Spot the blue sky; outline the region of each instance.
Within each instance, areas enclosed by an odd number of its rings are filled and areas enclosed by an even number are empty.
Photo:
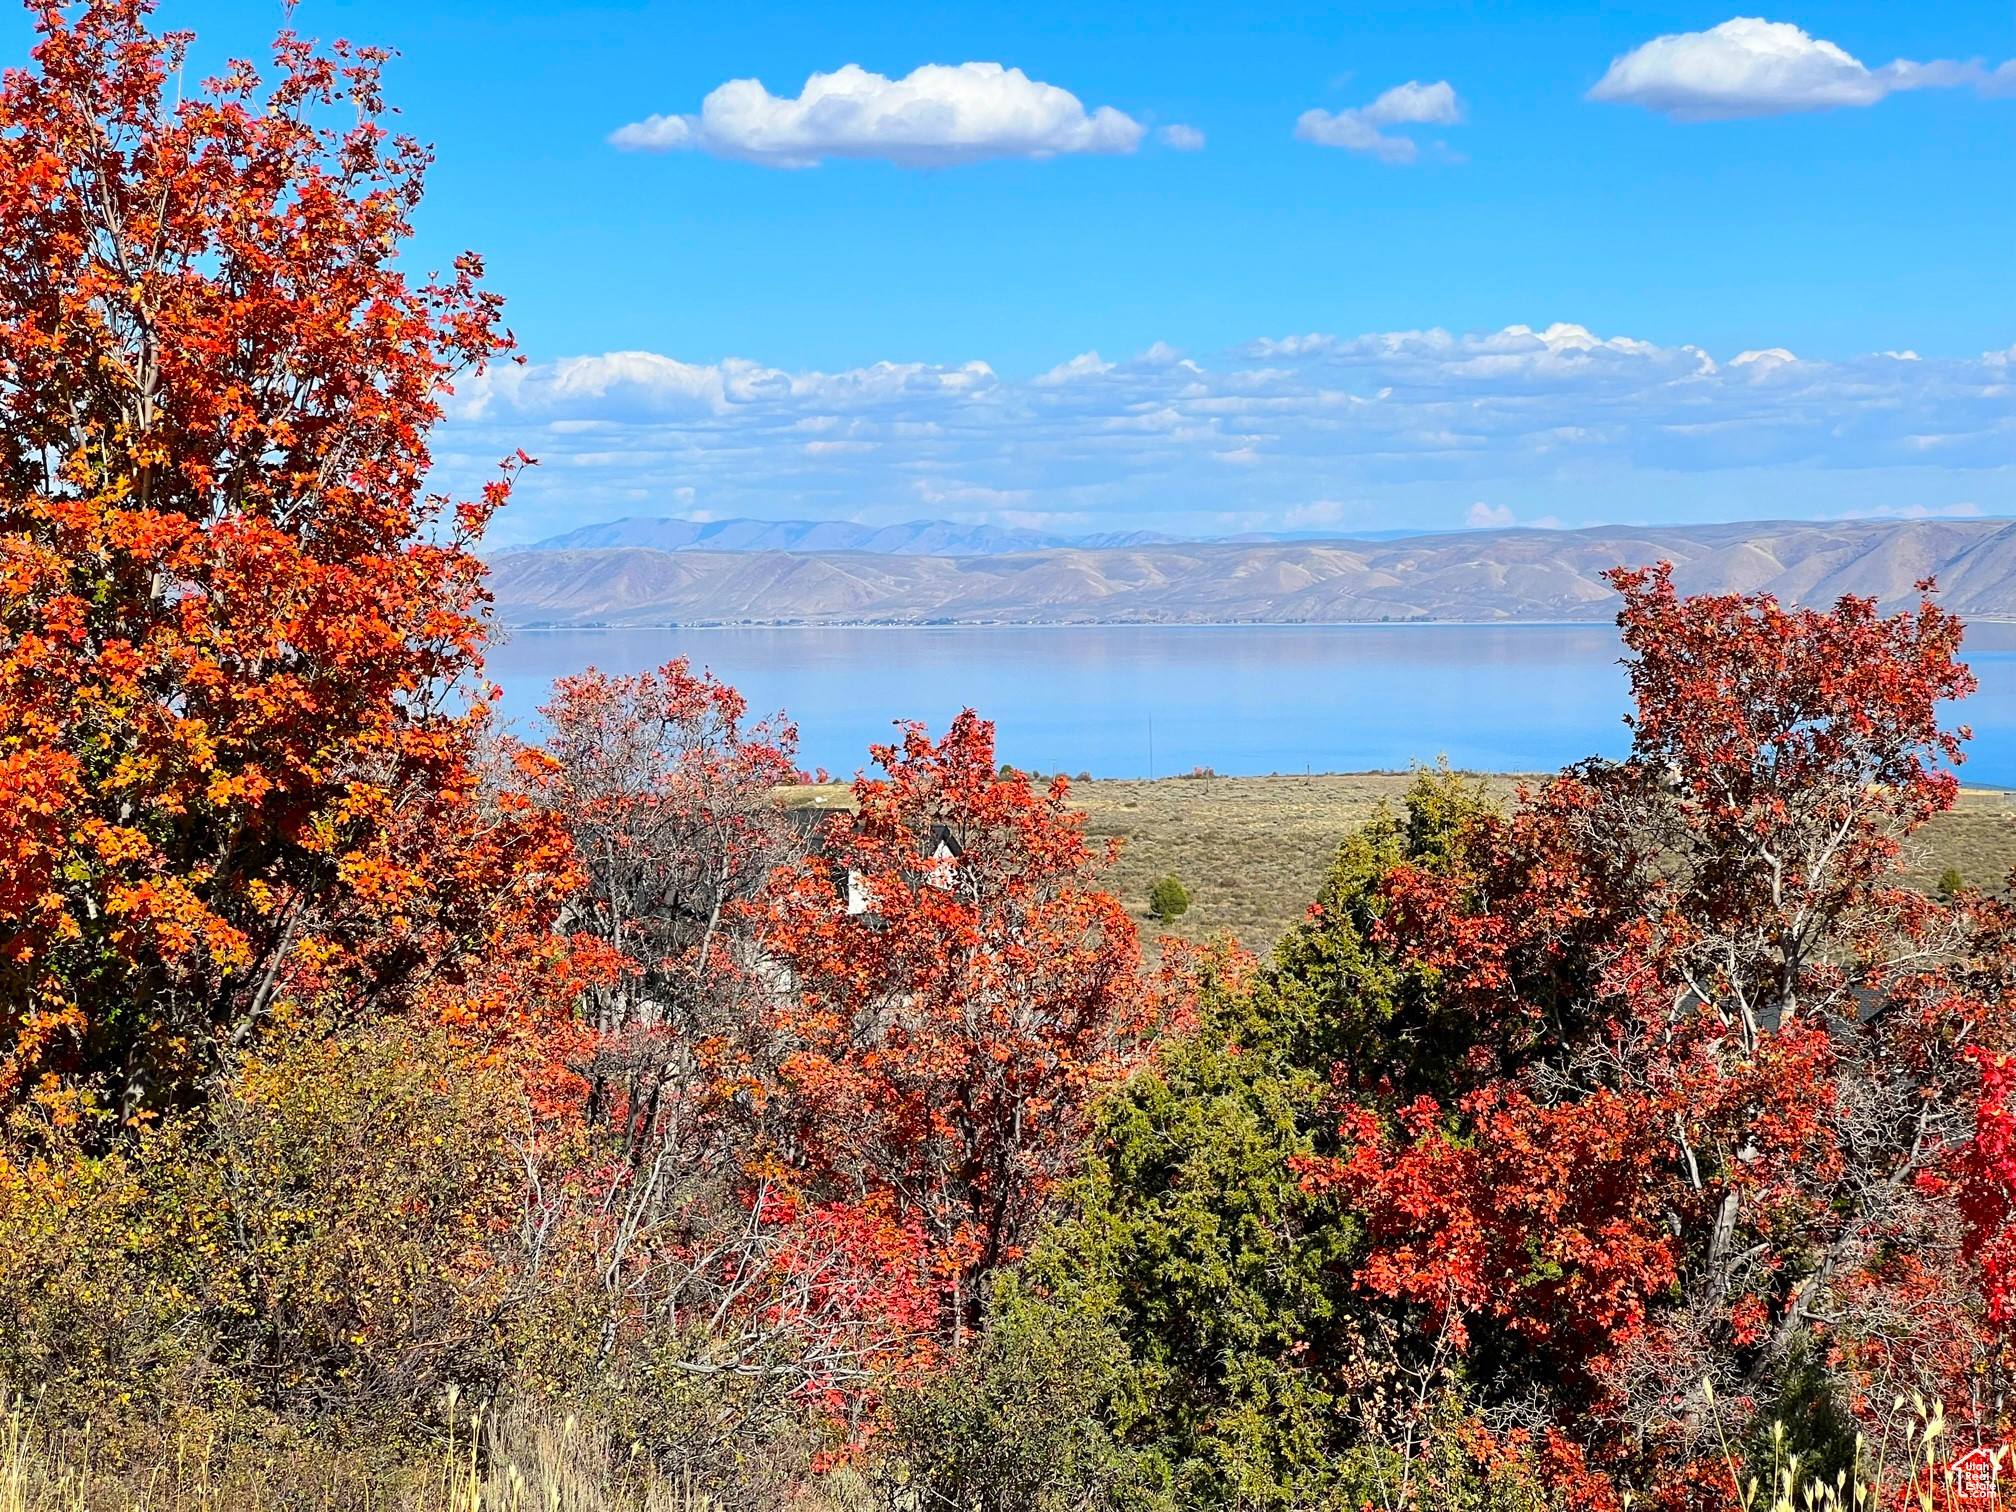
[[[1326,8],[1158,3],[603,5],[302,0],[297,27],[397,47],[389,92],[440,156],[422,221],[422,256],[482,250],[533,368],[528,386],[465,395],[441,447],[451,477],[518,443],[545,463],[503,534],[520,538],[615,514],[1012,518],[1088,528],[1337,528],[1900,511],[2016,511],[2006,353],[2016,338],[2016,119],[2016,16],[2006,1],[1774,6],[1765,18],[1806,34],[1779,70],[1729,78],[1729,4],[1370,3]],[[760,79],[780,120],[811,74],[853,65],[897,81],[921,66],[998,62],[1128,124],[1037,139],[1101,145],[1030,159],[1027,139],[949,166],[907,166],[858,133],[813,167],[789,168],[703,114],[703,99],[728,80]],[[198,29],[205,58],[255,47],[279,8],[165,0],[160,20]],[[653,117],[686,117],[672,151],[618,150],[610,134]],[[612,353],[653,354],[651,363],[555,366]],[[1409,83],[1448,87],[1439,101],[1386,95]],[[1202,135],[1201,151],[1168,144],[1171,125]]]

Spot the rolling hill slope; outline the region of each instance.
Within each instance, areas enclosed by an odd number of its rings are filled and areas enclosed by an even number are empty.
[[[2016,521],[1745,523],[1716,526],[1479,531],[1375,541],[1164,543],[1100,548],[1056,548],[981,556],[900,555],[860,551],[667,551],[638,547],[521,551],[500,555],[492,564],[498,616],[516,626],[625,626],[662,624],[1329,623],[1429,620],[1608,620],[1617,599],[1599,575],[1610,566],[1671,560],[1686,591],[1768,591],[1787,601],[1824,605],[1847,593],[1875,596],[1889,606],[1911,602],[1916,580],[1937,575],[1946,607],[1973,618],[2016,618]]]

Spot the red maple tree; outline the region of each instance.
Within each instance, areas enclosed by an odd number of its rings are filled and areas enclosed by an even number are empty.
[[[429,154],[385,127],[377,51],[278,37],[268,78],[241,62],[184,96],[179,77],[187,35],[149,33],[145,0],[95,0],[77,12],[38,4],[35,64],[0,81],[0,598],[0,1091],[12,1095],[44,1073],[73,1072],[104,1086],[127,1112],[186,1090],[271,1004],[278,960],[405,864],[381,845],[391,815],[459,785],[480,728],[461,689],[480,666],[482,567],[469,548],[508,489],[508,471],[476,501],[427,494],[428,434],[450,382],[509,348],[473,255],[442,277],[409,277],[398,262]]]
[[[795,778],[795,730],[781,719],[746,725],[746,703],[735,690],[678,658],[656,670],[621,678],[591,670],[558,680],[543,714],[549,731],[542,747],[520,754],[520,771],[531,799],[558,819],[572,839],[582,883],[558,927],[604,946],[616,967],[608,981],[585,994],[580,1013],[595,1046],[583,1070],[590,1083],[589,1117],[621,1128],[626,1160],[634,1166],[661,1159],[717,1165],[725,1156],[700,1147],[727,1137],[750,1138],[748,1128],[725,1129],[715,1117],[723,1098],[761,1084],[767,1073],[759,1043],[765,1017],[749,948],[753,906],[775,869],[803,853],[774,796]]]
[[[1996,1361],[1994,1290],[1968,1321],[1934,1300],[1965,1276],[1951,1188],[1964,1181],[1972,1227],[1964,1245],[1996,1276],[2006,1229],[2002,1061],[2015,1023],[2008,998],[1966,978],[1984,937],[1967,915],[1903,888],[1899,867],[1910,831],[1953,803],[1962,731],[1941,728],[1939,706],[1974,686],[1956,657],[1960,627],[1931,600],[1890,617],[1851,597],[1828,612],[1786,609],[1765,596],[1679,597],[1665,568],[1616,573],[1636,711],[1628,759],[1585,763],[1465,829],[1447,865],[1401,865],[1385,878],[1374,944],[1432,981],[1444,1001],[1434,1083],[1408,1085],[1405,1068],[1339,1068],[1344,1156],[1303,1163],[1304,1181],[1362,1212],[1371,1246],[1358,1283],[1415,1311],[1424,1329],[1603,1447],[1611,1468],[1685,1499],[1706,1474],[1713,1412],[1757,1410],[1803,1346],[1847,1373],[1854,1405],[1872,1411],[1896,1389],[1952,1392]]]
[[[887,776],[856,780],[856,814],[835,824],[825,847],[786,878],[771,903],[762,943],[785,976],[777,1022],[788,1050],[781,1068],[788,1157],[812,1188],[849,1201],[888,1202],[895,1221],[920,1225],[932,1264],[950,1290],[947,1324],[954,1338],[980,1316],[975,1279],[1021,1255],[1058,1182],[1075,1157],[1089,1099],[1139,1060],[1164,1010],[1143,979],[1137,934],[1122,906],[1095,885],[1101,854],[1088,844],[1062,778],[1040,792],[1025,774],[996,771],[992,726],[967,710],[936,743],[917,725],[872,754]]]

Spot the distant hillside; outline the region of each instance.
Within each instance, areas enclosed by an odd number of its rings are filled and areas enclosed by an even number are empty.
[[[1847,593],[1874,595],[1889,605],[1909,602],[1915,580],[1936,574],[1947,607],[1977,618],[2016,618],[2016,522],[1970,521],[1767,523],[1558,531],[1479,531],[1393,539],[1244,544],[1229,542],[1054,548],[987,555],[903,555],[854,550],[669,551],[634,546],[513,552],[492,563],[499,617],[516,625],[1064,623],[1335,623],[1425,620],[1603,620],[1617,600],[1598,575],[1610,566],[1672,560],[1680,586],[1690,591],[1766,590],[1788,601],[1823,604]]]
[[[928,520],[879,527],[832,521],[774,521],[743,519],[712,521],[637,517],[590,525],[534,543],[520,550],[563,550],[637,547],[668,551],[756,552],[770,550],[801,552],[865,552],[877,554],[961,556],[999,554],[1068,546],[1094,549],[1178,542],[1179,537],[1149,531],[1115,532],[1083,537]]]
[[[507,551],[539,551],[637,547],[667,551],[757,552],[766,550],[948,556],[992,555],[1060,548],[1099,549],[1185,543],[1197,538],[1144,530],[1103,532],[1079,536],[936,520],[917,520],[891,526],[870,526],[841,521],[781,521],[746,519],[699,521],[668,517],[630,517],[589,525]],[[1386,540],[1417,534],[1403,530],[1327,534],[1317,531],[1242,534],[1222,537],[1221,544],[1319,539]]]

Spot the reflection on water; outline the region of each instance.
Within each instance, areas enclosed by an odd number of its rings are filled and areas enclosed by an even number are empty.
[[[919,719],[936,732],[969,704],[996,722],[1002,760],[1037,770],[1116,776],[1167,775],[1206,765],[1227,774],[1399,768],[1444,755],[1461,768],[1542,771],[1591,754],[1622,754],[1626,698],[1617,633],[1609,626],[1367,625],[1334,627],[1072,627],[917,629],[677,629],[519,631],[492,653],[490,674],[505,688],[505,711],[529,731],[555,677],[590,667],[630,673],[683,654],[741,689],[756,713],[784,708],[800,726],[802,762],[848,776],[899,719]],[[2016,786],[2016,625],[1979,625],[1968,631],[1967,656],[1983,687],[1958,713],[1974,730],[1967,780]]]

